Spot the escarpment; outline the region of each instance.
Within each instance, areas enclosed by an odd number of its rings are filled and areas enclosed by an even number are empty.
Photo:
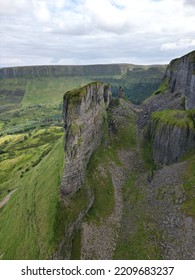
[[[186,109],[195,108],[195,51],[192,52],[178,59],[176,59],[172,61],[171,62],[167,68],[164,79],[168,84],[168,91],[173,94],[181,95],[185,97],[185,105]]]
[[[174,163],[178,161],[186,154],[191,151],[191,152],[195,151],[195,128],[193,119],[195,116],[195,112],[191,111],[188,112],[184,111],[174,110],[176,111],[165,110],[167,111],[153,113],[151,122],[148,126],[147,134],[152,144],[152,153],[153,159],[155,164],[169,164]]]
[[[118,64],[110,64],[108,65],[57,65],[37,66],[33,66],[13,67],[1,68],[0,71],[0,78],[15,78],[24,77],[28,78],[41,77],[62,77],[66,76],[70,77],[75,76],[98,75],[114,75],[121,74],[123,70],[123,68],[127,68],[131,66],[120,65]]]
[[[195,149],[195,110],[194,112],[195,104],[195,51],[194,51],[178,59],[172,60],[168,67],[162,83],[160,87],[151,98],[146,101],[143,106],[143,111],[139,114],[138,121],[140,132],[145,128],[144,138],[151,143],[153,160],[155,164],[170,164],[178,161],[188,152]]]
[[[106,111],[111,99],[111,94],[109,86],[105,86],[101,83],[95,82],[86,86],[66,93],[64,97],[63,110],[63,116],[65,131],[65,160],[66,162],[61,184],[61,190],[63,194],[67,195],[75,193],[84,184],[85,172],[86,167],[91,155],[95,150],[102,140],[103,126],[107,115]]]

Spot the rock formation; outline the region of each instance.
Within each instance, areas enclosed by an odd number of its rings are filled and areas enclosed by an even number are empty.
[[[150,138],[152,142],[153,149],[153,159],[155,164],[169,164],[174,163],[180,160],[186,153],[195,150],[195,128],[192,120],[190,117],[186,117],[187,121],[182,124],[176,121],[175,124],[172,124],[167,121],[165,121],[160,117],[154,117],[155,113],[152,119],[148,128],[148,133],[150,133]],[[185,118],[185,117],[182,113],[178,113],[178,117]]]
[[[61,185],[62,193],[66,195],[72,194],[82,187],[84,180],[86,167],[90,157],[102,140],[102,132],[105,119],[107,116],[106,111],[111,99],[111,94],[109,86],[104,86],[102,83],[94,82],[82,88],[68,92],[64,95],[63,116],[65,131],[65,151],[66,163]]]
[[[194,51],[178,59],[172,61],[167,68],[162,84],[157,92],[144,103],[143,108],[143,112],[140,113],[138,119],[139,130],[142,131],[145,127],[145,138],[152,142],[153,159],[156,164],[168,164],[173,163],[181,159],[181,157],[191,150],[195,150],[195,117],[194,110],[188,110],[191,109],[195,109],[195,51]],[[175,113],[171,111],[175,109]]]
[[[192,52],[178,59],[176,59],[172,61],[171,62],[167,68],[166,72],[165,77],[164,79],[168,81],[168,91],[171,93],[184,96],[186,100],[185,105],[186,109],[195,108],[195,51]]]

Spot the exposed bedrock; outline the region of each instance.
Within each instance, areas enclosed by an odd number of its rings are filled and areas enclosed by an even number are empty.
[[[107,115],[106,109],[109,105],[111,98],[110,88],[98,82],[95,82],[81,88],[66,93],[64,97],[63,110],[63,116],[65,131],[65,168],[61,184],[61,190],[64,195],[74,194],[84,183],[85,173],[86,167],[90,157],[102,140],[103,128]]]
[[[170,164],[178,161],[187,153],[195,150],[195,128],[191,126],[180,126],[176,124],[174,125],[168,123],[164,123],[159,120],[152,120],[148,127],[148,133],[152,143],[152,150],[154,163],[159,164]]]
[[[171,93],[180,94],[186,98],[185,103],[186,109],[195,108],[195,51],[192,52],[178,59],[173,60],[169,65],[166,70],[165,79],[167,79],[169,86],[169,90]]]

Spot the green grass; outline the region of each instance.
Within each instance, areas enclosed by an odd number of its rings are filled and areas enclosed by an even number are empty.
[[[160,125],[167,124],[175,126],[184,127],[188,127],[192,129],[195,129],[195,110],[193,109],[189,110],[164,110],[159,112],[155,112],[152,114],[152,118],[154,121],[158,121],[159,126]]]
[[[106,84],[111,84],[112,86],[113,95],[116,96],[119,86],[123,86],[124,87],[127,98],[133,102],[140,103],[149,96],[151,95],[154,90],[158,87],[165,72],[165,66],[153,67],[149,68],[142,66],[136,69],[116,75],[100,75],[100,73],[92,76],[54,77],[36,77],[32,78],[28,77],[24,78],[1,79],[0,84],[0,102],[3,106],[3,110],[15,109],[18,106],[22,105],[23,107],[31,105],[58,105],[62,102],[64,93],[83,86],[91,82],[101,81]],[[24,92],[24,97],[18,95],[17,90]]]
[[[130,222],[132,228],[128,231],[124,227],[119,234],[119,240],[117,244],[114,256],[114,259],[136,260],[157,259],[161,259],[160,250],[154,240],[161,239],[161,234],[157,228],[152,216],[147,213],[145,208],[147,204],[144,191],[139,187],[136,183],[137,174],[135,172],[130,175],[129,179],[124,186],[123,190],[123,194],[125,202],[125,206],[123,212],[123,219]]]
[[[169,81],[168,80],[164,78],[164,79],[160,85],[158,89],[153,92],[153,95],[157,95],[163,93],[167,91],[169,87]]]
[[[1,150],[0,159],[0,198],[6,195],[7,191],[12,189],[13,181],[15,185],[16,184],[20,184],[20,178],[27,172],[26,170],[31,168],[36,165],[49,153],[53,147],[54,143],[64,134],[63,130],[59,127],[52,127],[54,126],[44,129],[36,130],[26,133],[11,135],[0,137],[0,152]]]
[[[194,217],[195,217],[195,155],[194,155],[188,159],[188,166],[185,175],[185,183],[183,186],[186,195],[186,199],[184,202],[182,206],[182,210],[188,215]]]
[[[43,130],[35,132],[25,140],[23,139],[23,135],[15,135],[10,138],[6,137],[9,145],[4,148],[8,151],[12,146],[12,156],[5,152],[6,158],[1,159],[0,187],[1,195],[1,199],[5,196],[8,190],[17,189],[4,207],[0,209],[0,222],[1,226],[0,233],[0,254],[3,259],[46,259],[50,257],[56,248],[55,231],[55,223],[57,216],[57,206],[59,202],[59,186],[64,163],[63,146],[63,140],[61,128],[50,127],[48,130],[47,138],[41,138],[44,134]],[[56,132],[59,137],[52,138]],[[34,141],[36,138],[36,144],[29,143]],[[52,141],[49,141],[49,134]],[[32,164],[37,161],[37,164]]]
[[[9,90],[13,90],[18,87],[26,91],[22,102],[22,106],[41,104],[58,104],[62,102],[64,93],[69,90],[79,87],[91,81],[91,78],[83,77],[63,77],[59,78],[55,77],[39,77],[32,79],[17,78],[19,79],[5,79],[1,81],[0,87]]]
[[[81,258],[81,230],[78,230],[78,231],[75,235],[72,246],[71,259],[72,260],[80,260]]]
[[[87,87],[90,85],[98,86],[99,83],[97,82],[93,82],[89,83],[89,84],[82,87],[77,88],[66,92],[64,96],[64,98],[68,98],[68,99],[70,103],[70,104],[74,105],[76,101],[77,102],[81,101],[82,97],[86,95],[87,93]]]
[[[153,158],[153,149],[152,136],[149,130],[146,128],[144,132],[144,136],[142,140],[141,147],[142,158],[143,158],[145,165],[146,170],[149,171],[149,176],[152,176],[153,174],[153,172],[156,168]]]

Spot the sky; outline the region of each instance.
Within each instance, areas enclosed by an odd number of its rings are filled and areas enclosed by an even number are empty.
[[[120,63],[147,64],[166,64],[176,57],[180,57],[195,49],[195,0],[14,0],[0,0],[0,67],[6,67],[30,65],[79,65]]]

